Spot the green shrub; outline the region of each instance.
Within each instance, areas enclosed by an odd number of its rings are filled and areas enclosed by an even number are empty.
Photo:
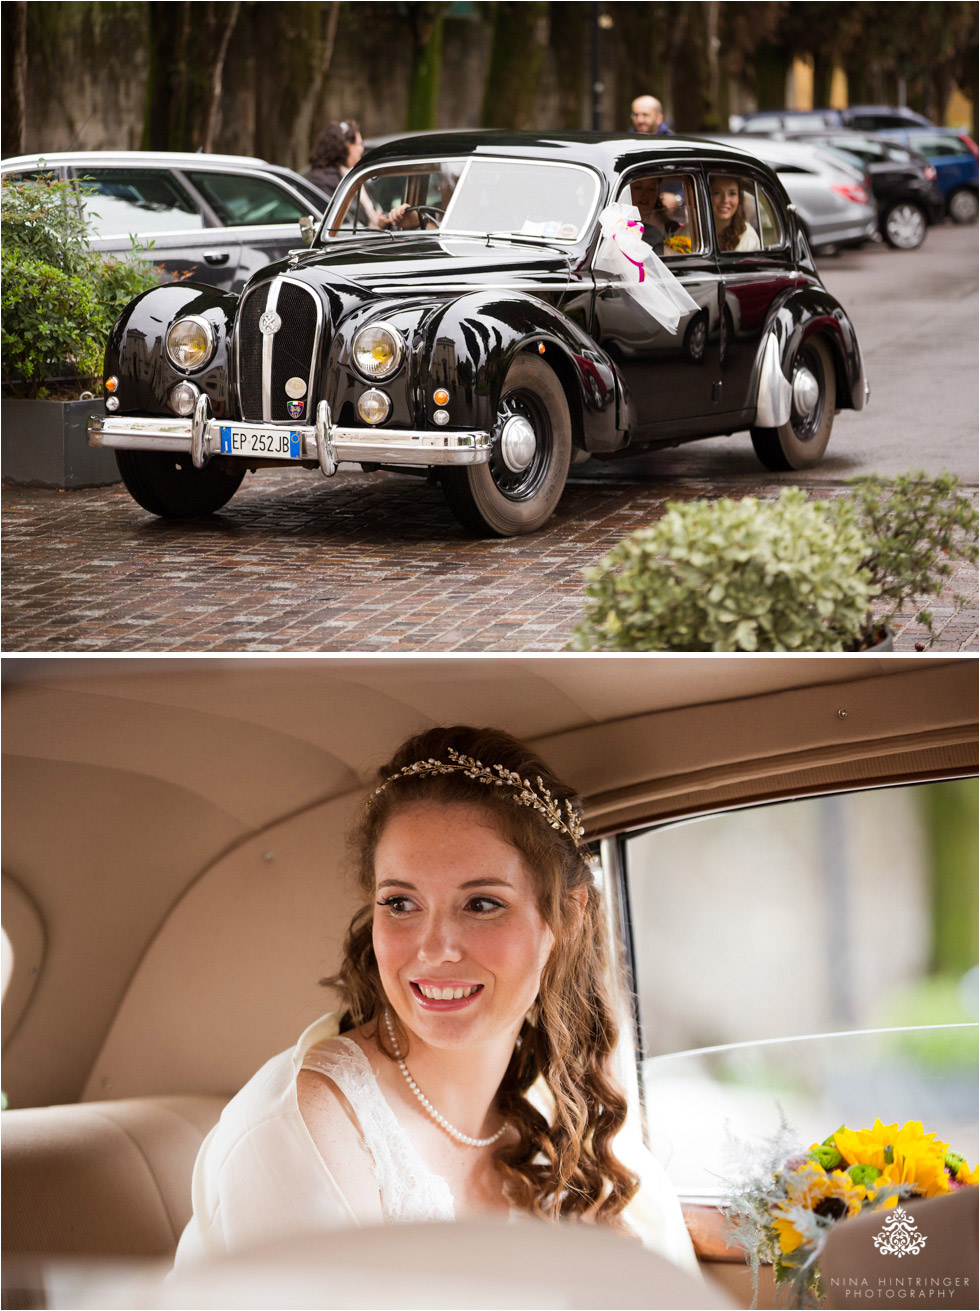
[[[595,568],[584,571],[588,583],[586,614],[573,635],[572,649],[616,651],[838,651],[857,648],[876,588],[862,563],[871,552],[853,506],[846,501],[808,501],[801,489],[785,489],[774,503],[751,498],[672,503],[661,520],[624,538]]]
[[[52,390],[44,384],[74,379],[74,387],[100,387],[105,343],[124,305],[158,282],[156,270],[139,258],[135,242],[131,257],[104,256],[89,251],[90,225],[79,205],[73,184],[47,181],[4,182],[0,218],[3,256],[0,307],[2,314],[2,360],[4,381],[15,394],[38,397]]]

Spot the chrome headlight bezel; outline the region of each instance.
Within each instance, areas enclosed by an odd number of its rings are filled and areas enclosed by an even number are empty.
[[[217,337],[214,327],[210,321],[201,315],[182,315],[174,321],[167,330],[165,341],[166,354],[169,361],[174,368],[183,373],[192,373],[206,366],[214,355],[217,343]],[[206,351],[194,363],[186,363],[175,357],[171,345],[172,334],[181,324],[193,323],[202,329],[208,343]]]
[[[391,378],[400,368],[405,355],[405,344],[401,332],[389,322],[382,320],[375,320],[358,329],[353,338],[351,345],[351,360],[355,369],[364,380],[373,383]],[[387,366],[371,369],[359,356],[362,340],[369,333],[379,333],[387,335],[390,340],[392,351],[392,360]]]

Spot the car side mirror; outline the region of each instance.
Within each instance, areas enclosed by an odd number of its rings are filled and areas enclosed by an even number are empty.
[[[299,226],[302,239],[305,246],[310,246],[314,242],[317,221],[313,215],[306,215],[299,218]]]

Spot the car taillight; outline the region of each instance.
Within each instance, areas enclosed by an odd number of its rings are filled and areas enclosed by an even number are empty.
[[[937,171],[933,166],[929,165],[923,170],[925,178],[930,182],[935,180],[937,176]]]
[[[964,132],[958,134],[960,140],[967,145],[974,157],[980,158],[980,149],[977,144],[968,133]]]
[[[864,204],[868,204],[868,193],[864,188],[856,184],[832,184],[832,190],[853,203]]]

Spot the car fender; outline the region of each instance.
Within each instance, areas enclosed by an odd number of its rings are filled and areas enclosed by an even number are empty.
[[[152,288],[128,304],[114,325],[105,350],[104,378],[117,377],[118,383],[115,393],[121,413],[169,412],[168,396],[174,384],[184,379],[192,381],[209,399],[216,418],[234,414],[230,374],[230,341],[240,296],[201,284],[178,282]],[[165,349],[166,333],[175,319],[193,314],[206,318],[216,334],[215,352],[201,370],[190,372],[180,371],[170,362]]]
[[[869,393],[862,357],[853,325],[840,303],[824,287],[806,285],[790,288],[776,300],[770,310],[768,325],[763,335],[754,367],[752,395],[756,397],[757,406],[756,423],[762,427],[778,427],[790,419],[792,365],[802,343],[817,332],[827,339],[834,360],[837,388],[837,408],[863,409]]]
[[[481,290],[455,299],[430,317],[425,326],[425,382],[429,397],[435,388],[444,387],[450,392],[450,424],[489,430],[495,421],[508,369],[519,352],[534,349],[558,375],[568,400],[575,444],[588,451],[614,451],[625,445],[632,419],[632,400],[617,366],[581,328],[550,305],[530,294]]]

